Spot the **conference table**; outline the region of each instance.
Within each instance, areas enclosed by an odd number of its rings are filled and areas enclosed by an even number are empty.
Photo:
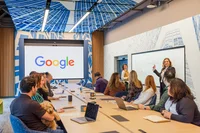
[[[70,93],[66,92],[63,94],[58,94],[57,92],[56,96],[66,96],[66,98],[60,98],[60,100],[52,100],[52,103],[56,109],[58,109],[64,107],[68,107],[73,106],[74,108],[69,109],[65,109],[65,112],[63,113],[59,113],[59,115],[68,133],[104,133],[114,131],[112,132],[116,131],[122,133],[127,133],[130,131],[128,131],[120,125],[109,118],[105,115],[100,112],[98,112],[98,115],[96,120],[97,121],[84,124],[79,124],[75,122],[70,120],[71,118],[82,117],[84,116],[85,112],[81,112],[80,106],[82,105],[86,105],[86,103],[79,99],[75,96],[72,96],[72,102],[68,102],[68,95],[72,95]]]
[[[66,100],[68,99],[62,99],[54,101],[52,101],[53,105],[57,108],[59,108],[63,107],[63,105],[71,106],[71,105],[75,106],[75,109],[66,110],[65,113],[61,113],[59,114],[66,128],[69,132],[69,133],[74,132],[80,132],[95,133],[102,132],[115,131],[125,133],[142,133],[140,132],[152,133],[200,133],[200,127],[196,126],[192,124],[183,123],[172,120],[169,122],[158,123],[154,123],[144,119],[143,117],[150,115],[152,115],[163,116],[158,112],[157,112],[149,110],[136,110],[128,111],[120,109],[118,107],[114,99],[113,101],[110,96],[106,96],[100,93],[96,93],[95,99],[90,99],[90,93],[95,91],[90,89],[86,88],[83,89],[81,93],[80,88],[79,90],[80,86],[74,84],[69,84],[64,94],[60,94],[63,95],[71,95],[73,96],[73,100],[71,103]],[[89,102],[95,102],[100,105],[97,121],[93,123],[83,124],[78,124],[70,120],[70,118],[82,116],[84,116],[84,112],[80,112],[80,106],[82,105],[86,105],[88,101]],[[122,117],[128,120],[129,121],[126,121],[120,122],[112,117],[114,115],[122,116]],[[63,88],[61,89],[57,89],[56,91],[62,90]],[[55,92],[56,96],[60,96],[61,95],[57,95]],[[107,100],[101,100],[103,99],[109,99]]]

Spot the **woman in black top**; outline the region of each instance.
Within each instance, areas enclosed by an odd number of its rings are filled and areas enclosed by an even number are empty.
[[[142,84],[140,80],[138,80],[138,77],[136,71],[132,70],[130,73],[129,78],[128,93],[129,94],[125,97],[121,97],[123,98],[127,101],[129,102],[138,98],[143,89],[143,88]]]
[[[163,81],[165,71],[170,67],[172,67],[172,64],[169,58],[166,58],[163,60],[161,72],[159,72],[156,70],[156,66],[154,64],[153,68],[153,72],[159,77],[160,85],[160,98],[162,96],[163,92],[163,91],[166,86]]]
[[[162,111],[163,116],[166,118],[182,122],[195,124],[196,125],[200,126],[200,113],[196,104],[194,101],[194,98],[189,88],[181,79],[176,78],[172,80],[168,89],[168,94],[170,97],[166,102],[164,106],[165,106],[165,110]]]

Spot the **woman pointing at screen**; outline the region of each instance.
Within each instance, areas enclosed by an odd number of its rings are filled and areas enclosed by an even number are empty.
[[[160,98],[162,96],[163,92],[163,90],[166,86],[164,82],[163,81],[165,71],[170,67],[172,67],[172,64],[169,58],[166,58],[163,60],[161,72],[159,72],[156,70],[156,66],[154,64],[153,68],[153,72],[159,77],[160,85]]]

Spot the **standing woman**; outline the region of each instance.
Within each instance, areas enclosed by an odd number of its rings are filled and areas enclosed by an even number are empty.
[[[128,81],[129,75],[128,68],[127,64],[123,64],[122,67],[121,80],[124,81]]]
[[[168,94],[170,97],[166,102],[164,106],[165,110],[162,111],[162,115],[166,118],[178,121],[180,122],[189,123],[196,124],[194,125],[200,126],[200,113],[196,104],[194,101],[194,98],[189,87],[180,79],[176,78],[172,80],[168,89]]]
[[[125,98],[123,99],[129,102],[138,98],[143,89],[142,83],[141,82],[138,78],[137,74],[135,70],[132,70],[130,73],[129,81],[128,90],[128,94],[126,97],[122,97]]]
[[[163,81],[164,75],[164,74],[169,67],[172,67],[172,64],[169,58],[166,58],[163,60],[161,72],[160,73],[156,70],[156,66],[154,64],[153,68],[153,72],[159,77],[160,85],[160,98],[162,96],[163,92],[164,89],[166,85],[165,85]]]
[[[119,73],[116,72],[112,74],[107,86],[104,92],[105,95],[115,96],[116,94],[116,93],[125,91],[125,86],[120,80],[120,78]]]

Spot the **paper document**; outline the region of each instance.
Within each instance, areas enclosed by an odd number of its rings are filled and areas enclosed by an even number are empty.
[[[148,115],[150,116],[142,117],[145,119],[156,123],[163,122],[169,122],[170,120],[163,117],[162,117],[155,115]]]

